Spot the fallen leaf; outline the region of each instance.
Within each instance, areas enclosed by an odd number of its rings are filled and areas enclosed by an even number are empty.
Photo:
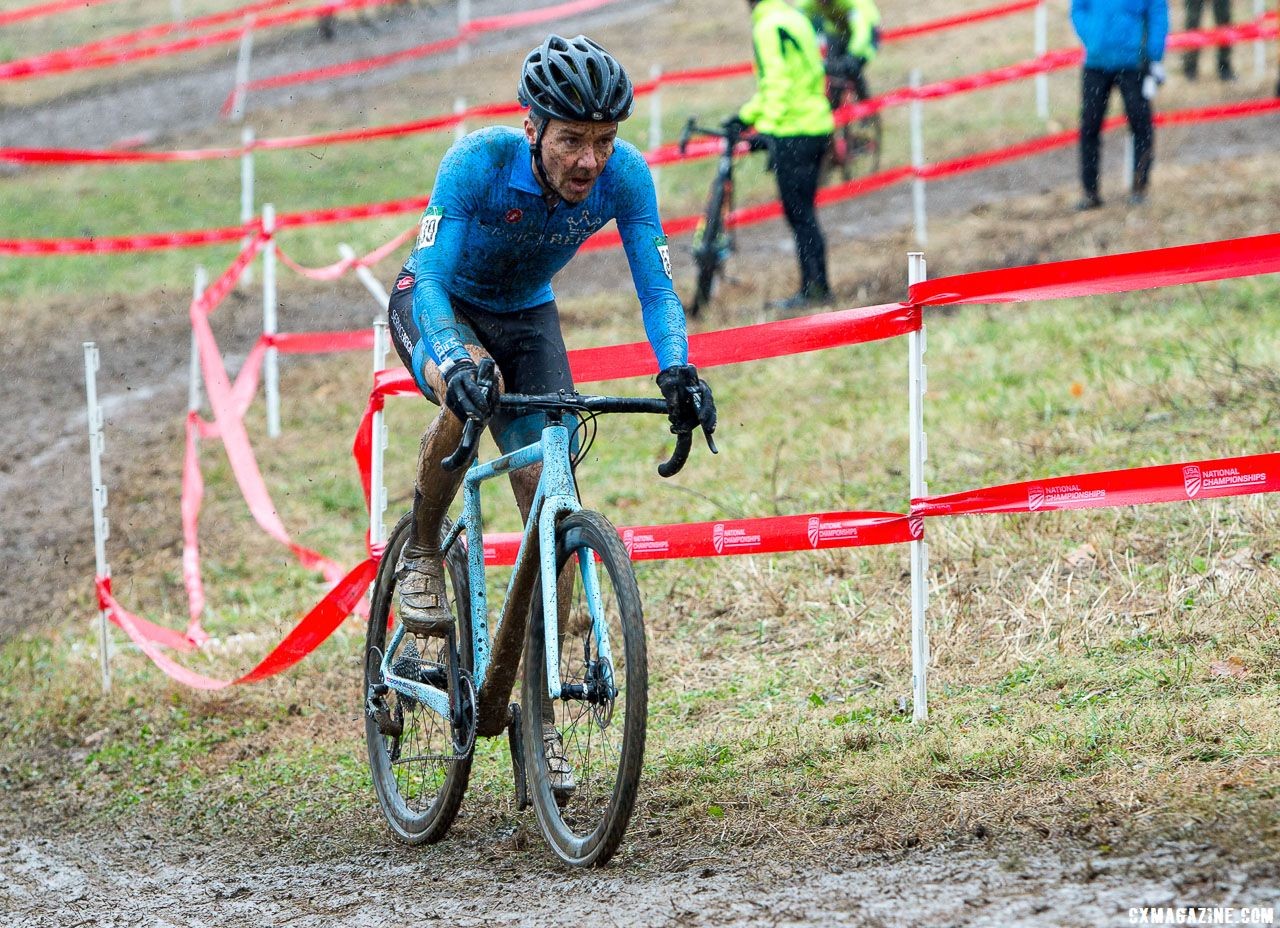
[[[1209,669],[1212,676],[1220,677],[1242,679],[1248,675],[1248,668],[1239,657],[1232,656],[1222,660],[1210,662]]]

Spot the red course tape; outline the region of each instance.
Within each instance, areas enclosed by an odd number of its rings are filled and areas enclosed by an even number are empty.
[[[1021,302],[1088,296],[1276,273],[1280,273],[1280,233],[1252,237],[1011,268],[1006,268],[932,279],[913,285],[909,290],[909,303],[920,306]]]
[[[1280,452],[1034,480],[913,500],[913,515],[929,517],[990,513],[1010,513],[1115,507],[1280,492]]]

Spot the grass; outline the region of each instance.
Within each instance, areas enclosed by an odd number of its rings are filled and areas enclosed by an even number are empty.
[[[931,719],[925,727],[910,724],[905,550],[885,548],[637,565],[649,627],[652,713],[643,794],[626,852],[643,861],[696,845],[898,847],[980,829],[1090,835],[1101,845],[1112,817],[1169,830],[1207,818],[1245,815],[1257,847],[1276,847],[1276,786],[1280,755],[1280,624],[1273,503],[1266,497],[1135,509],[956,519],[932,522]],[[98,692],[94,640],[77,620],[0,644],[3,805],[92,827],[124,816],[202,835],[306,835],[334,846],[385,842],[363,761],[358,684],[362,631],[352,619],[295,671],[260,684],[207,695],[171,684],[133,649],[117,648],[113,694]],[[929,316],[931,492],[1037,477],[1274,450],[1280,287],[1272,278],[1091,300],[942,312]],[[722,455],[697,454],[686,473],[666,483],[653,475],[668,435],[639,416],[606,421],[582,475],[584,499],[624,525],[840,509],[905,508],[905,348],[895,341],[714,370]],[[1110,212],[1088,220],[1053,215],[1067,197],[1025,197],[938,227],[932,274],[1271,230],[1276,178],[1266,158],[1215,166],[1215,190],[1203,190],[1202,168],[1162,168],[1161,186],[1184,197],[1152,204],[1142,223]],[[280,515],[298,541],[348,565],[363,555],[364,509],[348,446],[369,382],[364,356],[284,362],[284,438],[265,439],[260,406],[249,413],[249,431]],[[204,673],[229,677],[248,669],[323,593],[323,584],[250,525],[222,454],[212,442],[202,455],[209,492],[200,528],[212,632],[224,643],[181,660]],[[103,234],[233,223],[232,164],[29,172],[0,182],[10,207],[0,235]],[[423,192],[444,138],[260,158],[260,187],[283,211]],[[177,517],[175,486],[151,480],[112,494],[117,593],[130,608],[173,627],[186,622],[177,551],[149,551],[147,527]],[[15,314],[84,292],[186,291],[190,254],[4,262],[1,297]],[[459,839],[519,856],[530,823],[514,811],[504,746],[482,742]],[[872,244],[832,242],[833,272],[842,292],[900,293],[906,232]],[[639,338],[632,298],[614,294],[566,301],[562,308],[573,347]],[[940,143],[959,150],[1015,132],[1001,117],[1019,98],[1013,92],[948,102]],[[389,405],[392,512],[405,508],[424,407],[404,399]],[[786,259],[763,261],[710,312],[707,327],[734,326],[771,279],[789,274]],[[448,109],[452,96],[422,77],[379,111],[379,122]],[[705,14],[667,47],[674,60],[712,35],[746,33],[741,18],[703,4]],[[663,171],[664,211],[682,212],[700,201],[707,165]],[[351,229],[320,227],[285,237],[285,248],[309,263],[327,263]],[[975,30],[969,56],[935,54],[940,70],[958,74],[1014,58],[981,38],[1013,33]],[[357,93],[338,114],[307,104],[281,116],[281,133],[333,126],[369,102]],[[516,525],[505,487],[495,486],[485,505],[495,531]],[[698,91],[701,112],[726,112],[746,86]],[[391,237],[404,223],[390,219],[358,228],[366,247]],[[695,101],[667,94],[666,125],[672,136]],[[744,171],[744,198],[764,197],[771,182],[755,166]],[[509,93],[473,69],[477,99]],[[906,64],[891,47],[877,68],[892,77]],[[709,47],[729,61],[743,56],[725,41]],[[599,388],[634,393],[650,387],[630,381]],[[227,251],[201,254],[216,269]]]
[[[893,548],[636,565],[646,602],[651,652],[651,737],[634,846],[641,857],[700,841],[745,848],[767,840],[807,843],[839,832],[860,849],[899,847],[977,828],[1079,832],[1120,809],[1172,828],[1205,808],[1249,808],[1261,833],[1272,833],[1280,736],[1276,532],[1266,497],[1201,504],[933,522],[932,715],[926,727],[909,723],[905,553]],[[69,628],[6,643],[0,715],[10,735],[0,755],[10,793],[92,822],[127,814],[174,817],[183,830],[285,834],[285,822],[306,822],[306,833],[359,842],[381,841],[362,757],[357,687],[361,630],[353,620],[290,675],[211,696],[173,686],[129,648],[116,653],[114,695],[97,693],[92,639]],[[954,314],[932,321],[931,476],[936,490],[1028,476],[1266,450],[1277,393],[1253,378],[1275,354],[1280,290],[1263,281],[1222,285],[1200,300],[1192,290]],[[685,475],[663,484],[651,474],[663,437],[647,420],[608,420],[583,472],[583,495],[623,524],[835,508],[902,508],[905,410],[896,395],[902,359],[896,342],[714,372],[723,419],[720,458],[699,455]],[[328,360],[287,367],[285,438],[272,444],[250,426],[282,518],[304,542],[348,562],[359,556],[363,512],[345,434],[366,376],[363,362]],[[249,530],[219,454],[205,454],[209,499],[203,524],[214,634],[251,638],[183,661],[214,676],[244,671],[322,593],[319,583]],[[512,804],[504,746],[485,743],[459,834],[482,845],[521,826]],[[181,625],[180,581],[129,569],[128,603],[154,619]],[[416,441],[417,404],[397,400],[391,404],[390,487],[406,486]],[[488,505],[497,530],[515,523],[502,486]],[[851,396],[852,403],[777,404],[779,396]],[[1208,345],[1183,339],[1212,325],[1233,336]],[[1008,344],[1054,345],[1054,351],[1009,352]],[[1236,371],[1204,390],[1207,371]],[[1079,398],[1065,388],[1074,377],[1088,385]],[[577,338],[606,341],[599,327]],[[1086,543],[1096,556],[1071,558]]]

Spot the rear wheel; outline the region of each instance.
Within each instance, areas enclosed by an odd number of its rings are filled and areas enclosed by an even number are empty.
[[[412,513],[405,515],[393,530],[379,565],[367,629],[364,665],[365,734],[373,785],[388,826],[397,839],[413,845],[438,841],[445,835],[459,810],[468,782],[472,758],[471,745],[457,745],[449,721],[416,700],[389,689],[382,680],[382,657],[395,629],[395,576],[400,556],[413,531]],[[469,690],[473,667],[467,566],[462,544],[455,543],[444,561],[457,622],[456,633],[462,684],[454,697],[475,704],[474,690]],[[445,689],[449,686],[447,643],[442,639],[431,638],[429,653],[420,654],[418,641],[411,635],[404,635],[389,663],[395,675]]]
[[[845,123],[837,127],[823,164],[824,183],[848,181],[875,173],[880,167],[883,128],[881,114],[877,112]],[[832,109],[839,109],[842,101],[850,103],[858,102],[851,85],[846,89],[840,89]]]
[[[647,657],[640,597],[630,561],[614,527],[601,514],[583,511],[567,516],[556,531],[556,563],[561,571],[567,564],[577,574],[564,627],[560,631],[560,699],[548,696],[544,623],[540,588],[534,592],[526,642],[523,692],[525,761],[531,795],[543,833],[558,857],[575,866],[604,865],[620,845],[634,807],[643,760],[647,719]],[[598,598],[583,586],[583,562],[593,559]],[[599,598],[595,622],[587,600]]]

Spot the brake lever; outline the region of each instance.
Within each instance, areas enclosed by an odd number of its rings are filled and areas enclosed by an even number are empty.
[[[441,468],[447,472],[452,472],[469,463],[476,451],[480,436],[487,423],[483,420],[468,417],[465,423],[462,438],[454,452],[441,462]],[[477,383],[487,393],[493,389],[493,378],[496,365],[492,358],[484,358],[479,363],[477,373]]]
[[[678,145],[679,151],[682,156],[686,154],[687,147],[694,131],[696,124],[696,117],[690,117],[686,123],[680,137]]]

